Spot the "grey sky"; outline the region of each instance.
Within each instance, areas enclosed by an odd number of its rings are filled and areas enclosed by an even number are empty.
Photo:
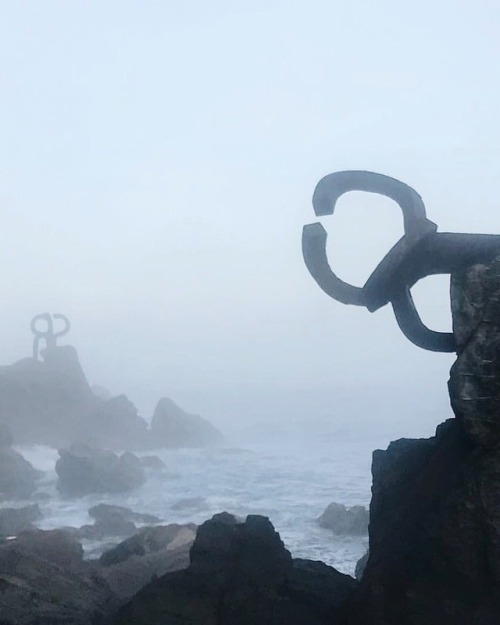
[[[29,320],[40,311],[64,312],[74,323],[69,341],[77,347],[90,380],[129,395],[147,415],[156,399],[164,394],[210,417],[265,418],[274,411],[301,416],[336,413],[335,398],[349,396],[353,418],[398,418],[396,410],[412,416],[417,402],[423,411],[446,406],[445,384],[452,357],[418,351],[402,337],[389,309],[374,314],[336,304],[320,291],[303,266],[300,247],[301,225],[315,221],[310,199],[317,180],[339,169],[370,169],[401,179],[422,194],[429,216],[442,230],[500,232],[499,3],[492,1],[355,2],[213,1],[209,2],[33,0],[24,2],[0,2],[1,109],[0,190],[1,232],[2,364],[30,354]],[[342,200],[336,215],[322,221],[330,233],[331,260],[346,279],[360,284],[402,231],[402,219],[395,204],[373,197],[354,194]],[[446,278],[433,278],[414,289],[425,321],[437,330],[450,325]],[[431,426],[447,415],[430,416]],[[376,388],[371,400],[364,387]],[[408,435],[408,418],[400,432]],[[380,215],[385,226],[374,227]]]

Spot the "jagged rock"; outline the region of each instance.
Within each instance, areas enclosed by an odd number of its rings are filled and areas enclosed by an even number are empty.
[[[359,590],[345,608],[344,625],[359,625],[497,625],[500,621],[500,426],[500,263],[498,259],[489,266],[476,266],[463,275],[453,276],[451,289],[454,330],[458,346],[458,358],[452,368],[449,386],[451,401],[456,417],[439,426],[433,439],[401,440],[391,444],[386,451],[375,451],[373,458],[373,495],[370,510],[370,553]]]
[[[143,456],[139,458],[141,464],[144,468],[151,469],[157,471],[162,471],[166,469],[166,465],[158,456],[154,455],[149,455],[147,456]]]
[[[14,508],[0,509],[0,536],[14,536],[25,530],[33,529],[33,522],[42,518],[42,515],[39,506],[35,504],[30,505],[19,508]]]
[[[106,579],[114,592],[122,599],[129,599],[154,578],[170,572],[186,568],[189,563],[189,551],[196,535],[196,526],[192,524],[184,525],[171,524],[173,525],[143,528],[135,535],[102,554],[99,562],[102,566],[101,573]]]
[[[363,506],[355,506],[348,508],[342,504],[332,502],[326,509],[318,519],[319,526],[331,530],[335,533],[342,535],[366,535],[368,532],[369,514],[367,509]]]
[[[185,412],[171,400],[167,398],[161,398],[156,406],[151,423],[151,446],[177,448],[188,447],[201,447],[222,445],[224,441],[221,432],[205,419],[197,415],[192,415]]]
[[[232,515],[222,512],[200,526],[190,554],[190,566],[185,570],[169,573],[147,585],[114,616],[113,623],[123,625],[217,625],[222,623],[244,625],[318,625],[335,624],[337,610],[357,585],[354,580],[321,563],[299,560],[294,562],[268,518],[250,515],[244,523],[238,523]]]
[[[115,599],[105,579],[97,574],[95,570],[81,562],[81,549],[60,531],[44,532],[40,531],[22,534],[16,539],[0,544],[0,621],[2,625],[95,625],[102,616],[115,607]]]
[[[86,417],[92,428],[92,437],[87,436],[87,441],[94,445],[116,449],[122,449],[127,448],[140,449],[145,446],[148,433],[148,425],[145,419],[139,416],[137,408],[124,394],[102,401],[98,401]]]
[[[73,445],[68,449],[61,449],[59,453],[60,457],[56,464],[56,471],[58,475],[58,489],[66,496],[80,496],[90,493],[113,493],[124,492],[141,486],[145,480],[145,475],[138,458],[134,454],[127,452],[119,456],[110,451],[97,450],[82,444]]]
[[[11,499],[27,499],[35,490],[37,481],[41,474],[20,454],[13,449],[6,448],[0,449],[0,498]]]

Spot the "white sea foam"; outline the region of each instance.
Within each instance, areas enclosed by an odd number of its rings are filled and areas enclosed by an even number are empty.
[[[40,489],[48,495],[38,501],[44,517],[38,526],[45,529],[68,526],[78,527],[89,522],[88,508],[100,502],[124,505],[137,511],[155,514],[169,523],[202,522],[216,513],[225,510],[243,517],[249,514],[262,514],[269,517],[293,556],[321,560],[344,572],[353,574],[356,562],[367,549],[367,537],[340,537],[318,526],[316,519],[333,500],[347,505],[369,505],[371,481],[370,467],[373,442],[336,440],[332,443],[325,440],[319,442],[289,442],[278,450],[271,440],[254,444],[248,449],[238,448],[190,450],[161,450],[154,452],[167,464],[164,473],[149,471],[147,483],[137,490],[125,495],[91,495],[77,499],[64,499],[57,492],[55,466],[57,451],[43,446],[25,447],[21,451],[37,468],[45,472]],[[83,546],[94,555],[106,545],[90,543]],[[193,499],[188,506],[177,505],[186,498]]]

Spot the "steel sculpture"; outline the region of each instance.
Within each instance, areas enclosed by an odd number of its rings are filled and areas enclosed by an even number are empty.
[[[65,315],[57,314],[50,315],[49,313],[45,313],[34,316],[31,322],[30,327],[35,337],[33,345],[33,358],[38,360],[40,339],[44,339],[46,342],[46,348],[51,349],[57,347],[57,338],[63,336],[69,332],[71,326],[69,321]],[[53,320],[59,319],[64,323],[64,327],[59,332],[54,332],[54,327]],[[46,327],[43,331],[37,327],[41,321],[46,323]]]
[[[448,233],[437,232],[437,225],[427,219],[422,198],[414,189],[400,181],[378,173],[354,170],[338,172],[328,175],[319,181],[313,195],[313,205],[316,216],[324,216],[333,214],[337,200],[348,191],[363,191],[380,194],[394,200],[402,209],[404,221],[404,235],[389,251],[372,273],[362,288],[353,286],[340,279],[330,267],[326,252],[327,233],[319,221],[303,228],[302,243],[303,255],[307,268],[320,287],[331,297],[342,303],[364,306],[372,313],[390,302],[400,329],[411,342],[424,349],[440,352],[456,352],[456,342],[453,334],[433,331],[424,325],[413,302],[410,290],[415,283],[426,276],[440,274],[451,274],[461,271],[474,264],[488,262],[500,255],[500,235]]]

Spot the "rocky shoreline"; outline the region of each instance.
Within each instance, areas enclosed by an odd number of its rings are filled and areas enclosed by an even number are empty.
[[[496,625],[500,620],[500,356],[500,260],[488,266],[475,266],[465,274],[454,276],[452,284],[452,310],[459,355],[452,369],[449,387],[455,417],[438,426],[435,437],[416,440],[401,439],[373,453],[373,483],[369,519],[369,553],[359,568],[358,581],[320,562],[292,558],[268,518],[252,514],[241,520],[224,511],[201,525],[157,525],[136,530],[133,519],[122,509],[94,509],[95,526],[120,521],[130,534],[96,560],[84,561],[78,536],[66,530],[43,531],[27,529],[0,544],[0,625],[120,625],[333,625]],[[324,521],[334,519],[338,527],[364,528],[365,520],[360,509],[345,510],[333,505],[325,512]],[[36,508],[25,511],[28,519],[36,515]],[[4,448],[9,450],[9,438],[6,434]]]

